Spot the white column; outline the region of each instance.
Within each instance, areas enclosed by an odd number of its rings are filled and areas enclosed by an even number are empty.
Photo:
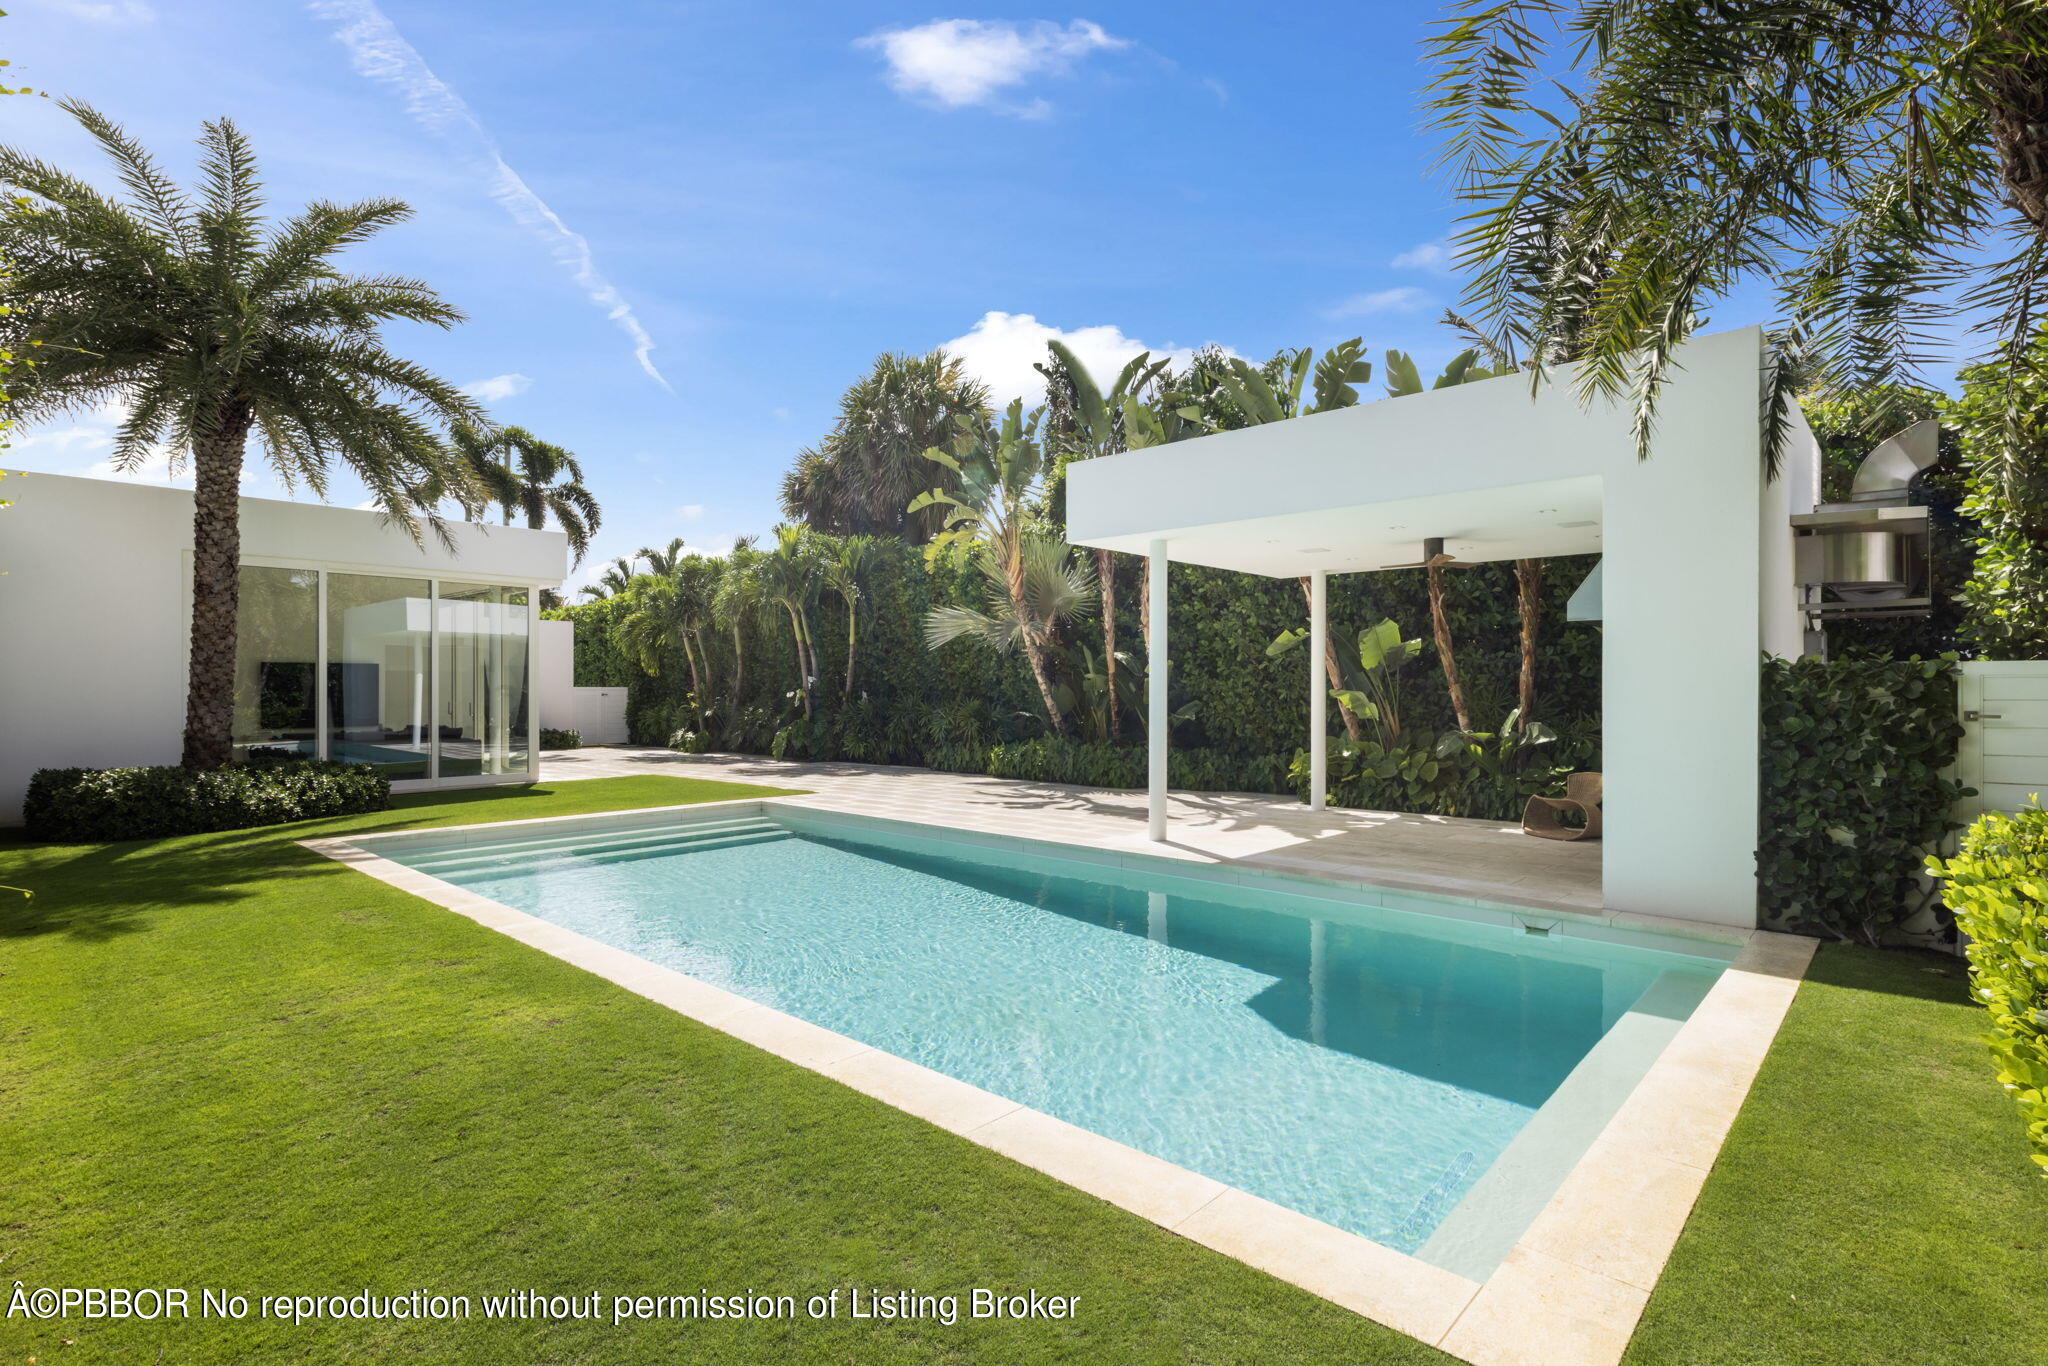
[[[1164,841],[1167,834],[1169,630],[1167,541],[1153,540],[1149,548],[1148,603],[1149,639],[1148,664],[1148,835],[1154,841]]]
[[[1327,712],[1329,690],[1325,675],[1325,659],[1327,651],[1327,573],[1317,570],[1311,576],[1310,600],[1309,673],[1310,778],[1308,803],[1313,810],[1326,806],[1328,733]]]

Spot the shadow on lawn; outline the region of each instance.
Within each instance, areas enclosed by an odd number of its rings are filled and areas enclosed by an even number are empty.
[[[215,905],[242,899],[296,880],[344,875],[348,869],[296,845],[298,840],[447,822],[448,809],[506,800],[510,796],[547,796],[560,790],[538,785],[408,794],[394,798],[389,811],[163,839],[96,844],[40,843],[17,837],[0,840],[0,881],[33,890],[34,898],[0,897],[0,940],[60,934],[87,941],[104,941],[147,929],[151,914],[186,906]]]
[[[1953,954],[1917,948],[1892,948],[1870,951],[1851,943],[1821,943],[1805,975],[1807,982],[1828,987],[1939,1002],[1974,1009],[1969,993],[1967,960]]]

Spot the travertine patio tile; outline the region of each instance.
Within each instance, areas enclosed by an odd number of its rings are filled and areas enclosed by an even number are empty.
[[[1234,1188],[1222,1193],[1174,1230],[1213,1249],[1250,1263],[1302,1288],[1428,1343],[1440,1340],[1478,1289],[1475,1283]]]
[[[1018,1103],[880,1050],[869,1049],[825,1069],[826,1074],[870,1096],[955,1133],[966,1134],[1020,1108]]]
[[[1516,1247],[1437,1346],[1477,1366],[1612,1366],[1619,1361],[1649,1296],[1647,1291],[1573,1266],[1525,1247]]]
[[[1602,1135],[1523,1236],[1522,1245],[1566,1263],[1647,1290],[1653,1288],[1707,1177],[1705,1169],[1677,1162],[1616,1135]]]
[[[868,1045],[765,1006],[757,1006],[753,1009],[739,1011],[724,1017],[717,1024],[721,1030],[785,1059],[815,1071],[826,1072],[835,1064],[868,1050]]]
[[[1040,1112],[1021,1107],[969,1132],[978,1143],[1163,1226],[1173,1227],[1227,1190],[1223,1184]]]

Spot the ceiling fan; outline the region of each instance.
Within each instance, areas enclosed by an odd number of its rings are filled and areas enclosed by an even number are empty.
[[[1413,562],[1383,565],[1383,569],[1418,568],[1461,569],[1479,567],[1473,563],[1459,561],[1452,555],[1444,551],[1444,537],[1428,537],[1423,542],[1423,559]]]

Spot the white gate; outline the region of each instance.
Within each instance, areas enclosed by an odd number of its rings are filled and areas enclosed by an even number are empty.
[[[1964,798],[1958,814],[1966,819],[1990,810],[2016,811],[2038,792],[2048,804],[2048,661],[1973,661],[1960,664],[1959,697],[1964,734],[1959,747],[1957,769],[1960,782],[1977,790],[1977,796]]]
[[[585,745],[623,744],[629,740],[627,721],[627,688],[586,687],[574,688],[574,706],[577,728]]]

